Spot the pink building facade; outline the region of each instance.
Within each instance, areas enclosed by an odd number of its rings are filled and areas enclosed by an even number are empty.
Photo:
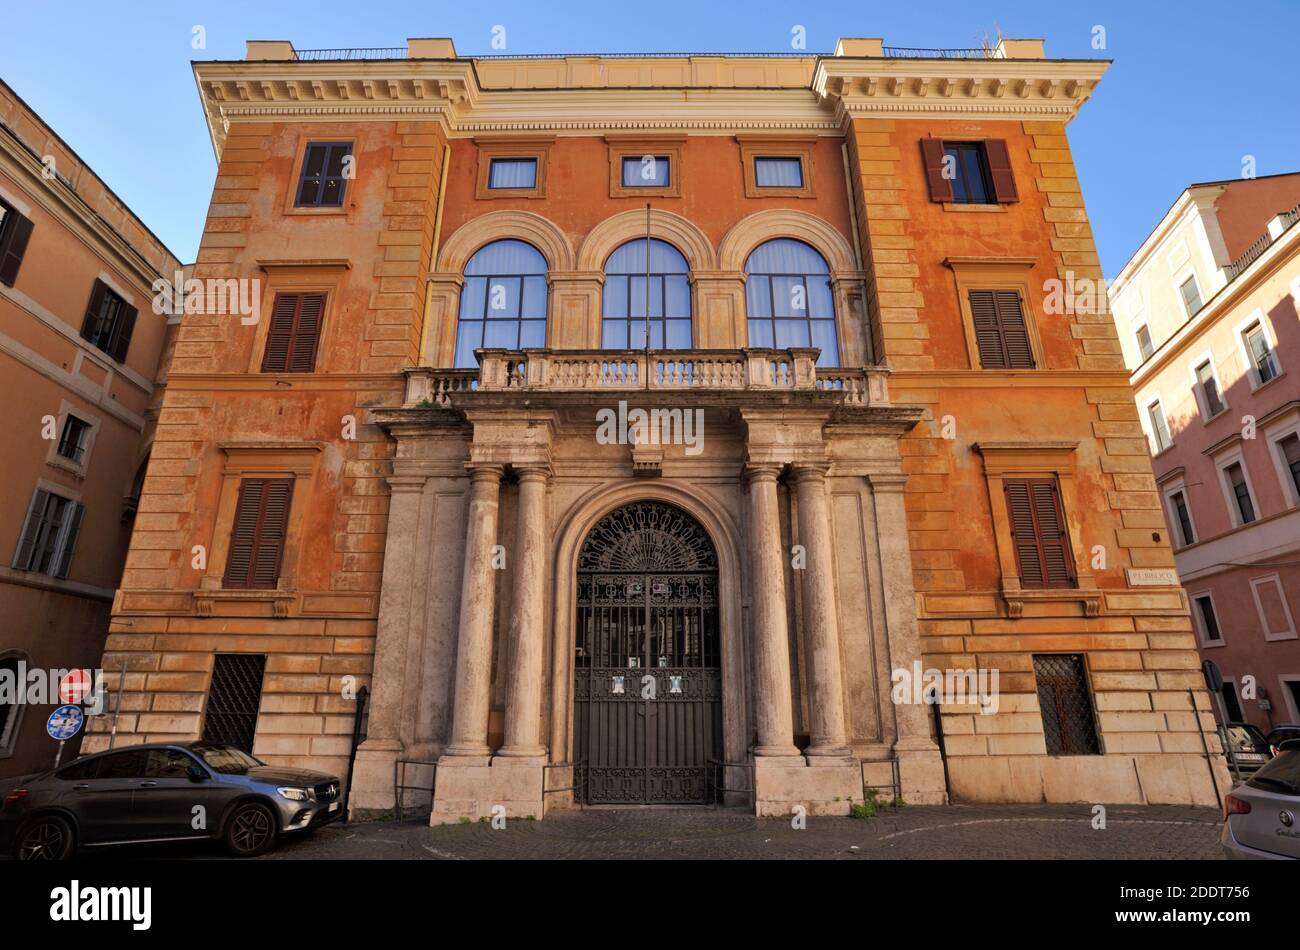
[[[1300,173],[1262,179],[1194,185],[1185,192],[1111,287],[1111,304],[1152,454],[1154,474],[1181,581],[1188,594],[1202,657],[1216,663],[1225,681],[1219,711],[1229,721],[1249,721],[1264,730],[1300,721],[1300,321]]]

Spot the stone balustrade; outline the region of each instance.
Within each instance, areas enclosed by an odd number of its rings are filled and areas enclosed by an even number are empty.
[[[812,391],[828,395],[845,404],[859,406],[888,406],[887,368],[878,366],[859,368],[818,368],[815,362],[819,350],[810,348],[776,349],[750,348],[733,350],[571,350],[530,349],[521,351],[486,349],[476,351],[481,365],[476,369],[408,368],[405,405],[448,405],[459,392],[544,391],[555,392],[600,391]]]

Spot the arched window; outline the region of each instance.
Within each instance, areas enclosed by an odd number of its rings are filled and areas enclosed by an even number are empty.
[[[475,253],[465,267],[465,281],[461,296],[454,366],[461,368],[472,368],[478,366],[473,350],[482,347],[514,350],[545,346],[547,305],[547,262],[534,247],[522,241],[510,239],[488,244]]]
[[[746,262],[746,291],[749,343],[750,347],[817,347],[821,350],[817,366],[839,366],[834,305],[828,266],[822,256],[810,246],[794,239],[779,238],[763,243],[752,252]]]
[[[606,263],[602,311],[602,347],[608,349],[641,349],[645,347],[647,303],[647,243],[649,247],[649,319],[652,349],[686,349],[692,346],[691,305],[687,261],[675,247],[658,239],[637,239],[622,245],[611,254]]]

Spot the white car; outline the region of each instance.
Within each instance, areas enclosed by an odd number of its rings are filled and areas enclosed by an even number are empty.
[[[1237,786],[1226,796],[1224,804],[1224,823],[1221,842],[1228,859],[1300,860],[1300,740],[1290,740],[1283,743],[1277,755],[1242,784]]]

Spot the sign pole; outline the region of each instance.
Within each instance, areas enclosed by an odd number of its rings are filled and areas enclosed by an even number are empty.
[[[60,763],[62,754],[66,740],[60,740],[57,747],[56,756],[53,767],[57,769]]]

